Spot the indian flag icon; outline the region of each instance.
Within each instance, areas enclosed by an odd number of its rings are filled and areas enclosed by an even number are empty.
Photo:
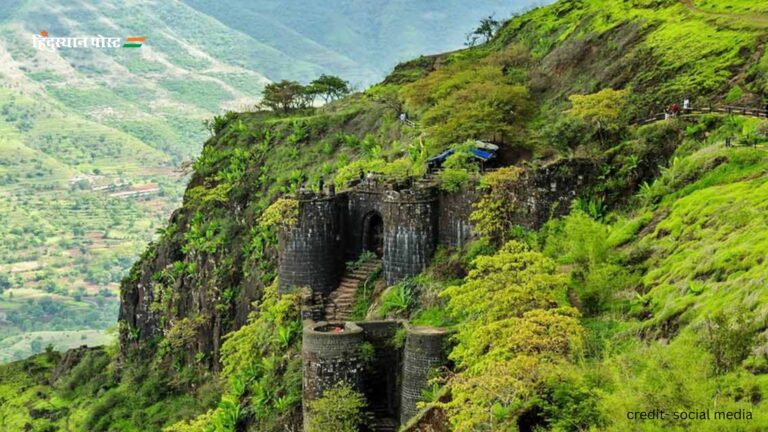
[[[147,38],[143,37],[128,37],[122,47],[125,48],[140,48],[145,40]]]

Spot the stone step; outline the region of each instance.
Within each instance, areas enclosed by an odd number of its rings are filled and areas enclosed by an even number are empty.
[[[385,413],[373,412],[373,418],[370,423],[370,429],[375,432],[396,432],[399,428],[399,422],[395,418],[391,417],[389,413]]]
[[[357,289],[347,289],[349,290],[334,291],[335,295],[330,296],[331,299],[337,298],[344,295],[349,295],[353,296],[357,293]]]
[[[327,320],[336,321],[343,321],[347,319],[355,303],[357,292],[360,287],[371,275],[376,269],[381,267],[381,260],[372,260],[362,264],[354,269],[349,269],[344,273],[338,286],[329,296],[324,311]]]
[[[339,301],[337,302],[329,303],[329,306],[326,307],[326,309],[333,309],[334,307],[337,309],[345,307],[349,307],[353,306],[354,302],[352,300],[348,299],[346,300]]]
[[[335,298],[331,299],[328,303],[329,304],[338,304],[336,305],[343,303],[351,303],[355,301],[355,297],[353,296],[345,296],[347,297]]]
[[[342,300],[334,301],[328,304],[332,305],[329,307],[333,307],[334,304],[336,308],[343,306],[355,304],[353,299],[340,299]]]

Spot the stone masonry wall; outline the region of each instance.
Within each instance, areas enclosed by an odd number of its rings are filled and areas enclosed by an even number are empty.
[[[384,238],[384,275],[386,283],[391,285],[402,279],[419,274],[428,264],[437,246],[437,232],[438,208],[437,195],[434,189],[413,189],[400,191],[386,191],[383,202]]]
[[[473,210],[471,205],[478,200],[479,195],[473,185],[465,190],[454,193],[441,192],[439,196],[439,204],[438,239],[440,245],[452,247],[463,247],[471,241],[473,233],[469,217]]]
[[[552,217],[557,217],[567,214],[570,210],[571,202],[578,197],[596,181],[598,174],[598,168],[592,161],[579,159],[564,159],[524,174],[509,199],[516,203],[518,210],[515,216],[517,224],[533,229],[539,228]]]
[[[406,424],[418,411],[417,404],[422,398],[421,393],[423,389],[427,388],[431,370],[444,365],[446,361],[445,344],[448,332],[440,329],[407,326],[407,334],[404,352],[400,413],[400,424]]]
[[[397,332],[404,324],[399,321],[365,321],[355,323],[364,330],[364,339],[374,347],[375,353],[374,360],[365,371],[363,380],[366,397],[372,408],[384,409],[395,418],[399,412],[400,394],[400,377],[402,369],[402,351],[393,347],[393,340]]]
[[[347,202],[347,206],[345,214],[345,225],[344,229],[346,257],[351,260],[359,256],[362,251],[362,246],[364,234],[363,229],[363,223],[366,216],[375,212],[382,216],[382,202],[383,191],[359,186],[358,189],[350,193]]]

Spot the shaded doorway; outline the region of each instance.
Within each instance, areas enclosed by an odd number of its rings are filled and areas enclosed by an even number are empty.
[[[366,215],[363,221],[363,251],[369,251],[375,253],[377,257],[381,258],[383,254],[384,227],[383,220],[380,214],[374,211]]]

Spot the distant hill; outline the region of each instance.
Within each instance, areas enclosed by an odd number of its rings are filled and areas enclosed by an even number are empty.
[[[392,0],[384,2],[345,0],[334,0],[319,2],[269,0],[256,2],[241,0],[222,3],[205,0],[184,0],[185,3],[264,44],[279,50],[293,59],[341,74],[355,83],[368,85],[379,79],[397,63],[423,54],[442,52],[460,47],[465,40],[465,36],[480,19],[491,14],[504,19],[528,5],[549,3],[547,1],[509,0],[484,0],[469,2],[458,0],[428,0],[418,1]],[[291,69],[267,63],[269,58],[247,58],[243,61],[254,61],[267,76],[290,73]],[[306,78],[305,71],[295,67],[296,78]]]

